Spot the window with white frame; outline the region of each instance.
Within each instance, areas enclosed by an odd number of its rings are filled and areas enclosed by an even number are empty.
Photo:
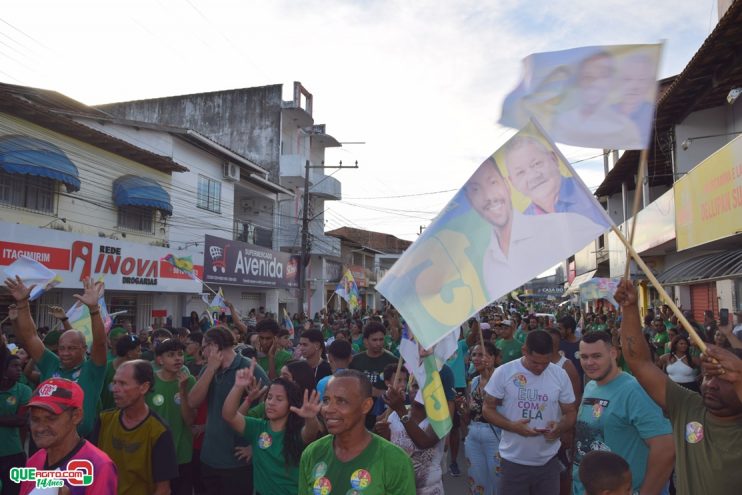
[[[0,170],[0,204],[47,213],[54,213],[56,208],[55,200],[56,184],[54,180],[42,177],[28,175],[12,174]]]
[[[123,229],[152,234],[154,221],[155,210],[151,208],[130,206],[123,206],[118,208],[118,221],[117,226]]]
[[[203,209],[216,213],[221,213],[221,182],[204,176],[199,176],[198,180],[197,199],[197,207]]]

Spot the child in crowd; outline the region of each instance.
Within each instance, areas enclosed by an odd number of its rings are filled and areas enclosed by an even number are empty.
[[[631,495],[632,478],[628,463],[621,457],[615,453],[604,451],[590,451],[582,460],[579,467],[579,477],[585,488],[586,495]]]

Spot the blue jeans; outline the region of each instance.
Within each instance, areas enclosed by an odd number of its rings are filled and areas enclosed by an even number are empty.
[[[500,492],[501,466],[501,461],[499,453],[499,444],[502,430],[487,423],[471,421],[465,441],[465,455],[468,467],[468,482],[471,495],[495,495]]]

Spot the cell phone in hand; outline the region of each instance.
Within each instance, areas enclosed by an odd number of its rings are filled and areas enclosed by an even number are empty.
[[[539,433],[545,433],[549,431],[551,431],[547,428],[534,428],[534,432],[535,431]]]

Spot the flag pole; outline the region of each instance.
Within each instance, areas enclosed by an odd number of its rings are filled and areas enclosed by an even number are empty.
[[[649,268],[617,227],[614,224],[611,228],[621,241],[625,245],[631,256],[637,264],[643,271],[658,292],[661,298],[670,308],[678,319],[678,320],[688,333],[691,339],[699,348],[702,352],[706,353],[706,343],[700,337],[696,331],[688,321],[662,286]]]
[[[4,324],[10,317],[10,315],[6,316],[1,322],[0,320],[0,326]]]
[[[638,171],[638,175],[635,187],[632,218],[630,231],[628,233],[629,237],[628,241],[630,246],[633,246],[635,234],[637,219],[640,203],[643,193],[643,187],[644,177],[646,174],[648,150],[646,148],[641,151]],[[630,271],[630,256],[627,248],[626,257],[626,262],[624,275],[624,279],[629,279]]]
[[[325,308],[329,309],[329,307],[330,303],[337,294],[338,293],[334,292],[333,293],[330,298],[327,302],[325,306]]]

